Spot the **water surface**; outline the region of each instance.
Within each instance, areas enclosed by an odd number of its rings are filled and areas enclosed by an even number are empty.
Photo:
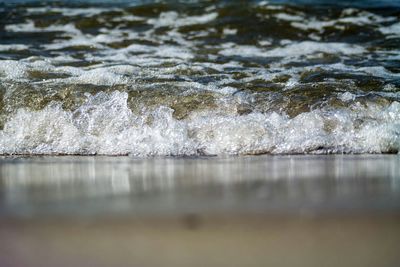
[[[330,153],[398,153],[400,146],[399,59],[400,31],[400,9],[398,1],[192,1],[188,2],[120,1],[49,1],[14,1],[0,3],[0,154],[94,154],[147,156],[158,155],[204,155]]]
[[[14,217],[30,218],[65,217],[69,218],[92,217],[178,216],[187,214],[252,215],[300,215],[304,214],[329,215],[390,214],[397,214],[400,209],[400,174],[399,155],[377,156],[338,156],[258,156],[215,158],[170,158],[136,159],[129,157],[47,157],[3,158],[0,163],[0,212],[3,218]]]

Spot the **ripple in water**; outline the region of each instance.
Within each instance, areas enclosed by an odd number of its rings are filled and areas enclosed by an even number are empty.
[[[254,1],[248,3],[224,2],[156,3],[146,2],[133,4],[124,2],[94,4],[74,2],[43,3],[34,1],[22,1],[11,4],[0,4],[0,15],[5,18],[0,23],[0,154],[98,154],[146,156],[163,155],[282,154],[305,153],[398,153],[400,148],[400,9],[397,5],[341,4],[326,3],[310,5],[302,0],[295,3]]]

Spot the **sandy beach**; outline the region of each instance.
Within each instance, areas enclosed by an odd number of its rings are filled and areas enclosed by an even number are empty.
[[[127,157],[3,157],[0,164],[1,219],[0,224],[0,262],[4,266],[243,266],[396,266],[400,261],[398,250],[400,243],[400,216],[399,157],[395,155],[338,155],[334,156],[268,156],[193,158],[166,158],[138,159]]]

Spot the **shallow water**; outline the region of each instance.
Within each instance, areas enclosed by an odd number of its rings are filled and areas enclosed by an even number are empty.
[[[14,1],[0,4],[0,154],[100,154],[117,155],[126,154],[143,157],[157,155],[206,155],[324,153],[398,153],[400,146],[399,60],[400,10],[399,1],[292,1],[245,1],[192,1],[188,3],[140,1],[97,2],[61,1],[54,2]]]
[[[0,163],[0,213],[3,218],[37,218],[58,217],[75,218],[120,216],[124,217],[171,216],[190,214],[200,214],[295,215],[308,214],[323,215],[392,214],[398,214],[400,207],[400,180],[399,155],[373,156],[329,155],[327,156],[258,156],[215,158],[170,158],[136,159],[129,157],[35,157],[3,158]]]
[[[400,172],[398,155],[299,155],[295,156],[261,156],[172,158],[94,157],[71,156],[61,157],[2,157],[0,163],[0,265],[12,267],[27,266],[37,267],[56,266],[172,266],[339,266],[363,267],[396,266],[399,261],[400,231]]]

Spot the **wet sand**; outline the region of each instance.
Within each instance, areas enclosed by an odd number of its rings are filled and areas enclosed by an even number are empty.
[[[370,155],[366,156],[339,155],[335,156],[274,156],[211,158],[167,158],[137,159],[126,157],[3,157],[0,163],[0,266],[233,266],[399,266],[400,259],[400,157],[396,155]]]

